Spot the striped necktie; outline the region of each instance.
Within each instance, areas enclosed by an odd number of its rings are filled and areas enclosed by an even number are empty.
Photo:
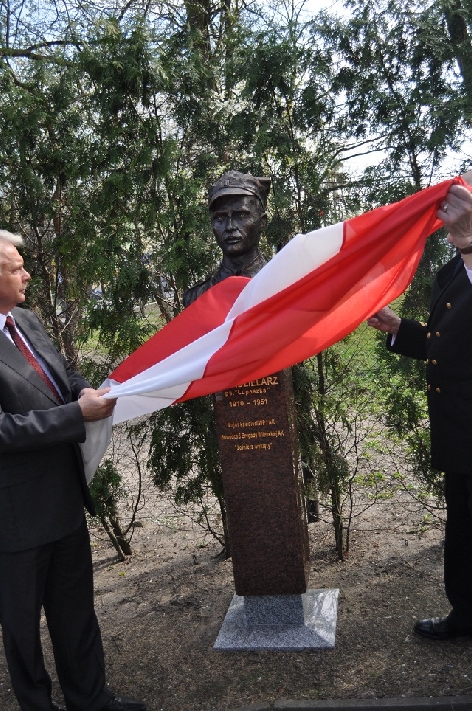
[[[63,399],[56,387],[33,354],[29,349],[17,331],[13,318],[9,314],[6,319],[5,324],[11,336],[14,343],[18,349],[24,356],[28,362],[36,371],[40,376],[44,382],[49,388],[56,398]]]

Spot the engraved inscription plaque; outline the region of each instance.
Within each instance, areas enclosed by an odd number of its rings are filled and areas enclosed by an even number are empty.
[[[223,476],[223,481],[228,518],[236,595],[268,595],[301,594],[305,592],[308,579],[308,539],[298,449],[294,403],[290,369],[215,394],[215,414]]]

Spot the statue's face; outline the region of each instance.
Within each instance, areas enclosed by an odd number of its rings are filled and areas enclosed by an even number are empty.
[[[261,234],[266,224],[266,215],[259,206],[257,198],[247,195],[223,195],[212,204],[211,217],[212,227],[216,240],[224,255],[231,257],[240,257],[258,246]]]

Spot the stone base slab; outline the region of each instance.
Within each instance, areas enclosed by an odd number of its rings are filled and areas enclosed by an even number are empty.
[[[300,595],[234,596],[213,648],[218,651],[296,651],[334,647],[337,615],[337,602],[339,590],[335,589],[310,590]]]

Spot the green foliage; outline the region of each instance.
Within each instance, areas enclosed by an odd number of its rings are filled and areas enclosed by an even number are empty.
[[[131,527],[131,523],[124,532],[118,516],[118,500],[126,498],[126,491],[122,484],[121,474],[111,459],[105,459],[98,468],[91,483],[90,488],[96,509],[96,513],[117,552],[119,559],[123,560],[132,553],[130,541],[126,536]],[[134,508],[133,521],[136,510]]]
[[[316,466],[316,460],[318,452],[317,442],[319,441],[319,431],[317,423],[312,414],[313,403],[313,399],[316,388],[316,381],[312,361],[307,363],[299,364],[292,368],[292,375],[297,417],[298,440],[302,465],[311,472],[317,471]]]
[[[331,48],[342,56],[334,82],[337,91],[346,91],[347,130],[358,138],[387,154],[388,158],[383,172],[398,177],[404,176],[417,191],[429,180],[450,147],[456,147],[458,138],[465,128],[464,115],[463,86],[453,67],[454,55],[444,22],[444,4],[431,2],[425,9],[424,3],[412,2],[407,7],[400,3],[384,0],[375,3],[352,0],[352,17],[347,23],[326,24],[319,28]]]
[[[155,483],[163,490],[170,485],[173,476],[177,478],[176,501],[182,503],[201,500],[205,494],[208,480],[214,482],[215,493],[222,495],[222,488],[220,483],[221,471],[218,456],[217,441],[211,397],[205,397],[180,404],[152,415],[149,423],[152,430],[148,466],[152,472]]]
[[[304,398],[298,404],[303,404],[300,431],[300,444],[302,455],[309,464],[315,475],[322,508],[328,507],[334,523],[336,549],[340,560],[349,549],[349,539],[353,507],[364,499],[366,507],[371,497],[376,499],[387,496],[391,477],[387,477],[380,467],[385,466],[382,457],[383,426],[381,416],[381,408],[378,398],[378,378],[372,378],[372,373],[375,369],[375,341],[372,332],[363,328],[305,364],[302,373],[295,369],[295,392]]]
[[[177,504],[199,503],[202,507],[200,518],[205,519],[207,512],[203,502],[209,487],[218,500],[223,526],[223,536],[217,536],[229,556],[229,541],[220,462],[212,397],[201,397],[160,411],[154,414],[140,428],[141,433],[148,433],[149,453],[147,465],[155,484],[161,491],[172,490],[174,499]]]
[[[111,460],[107,459],[102,461],[95,474],[90,485],[90,491],[95,504],[97,515],[99,517],[111,515],[116,515],[117,511],[116,506],[119,499],[124,498],[125,494],[125,490],[123,486],[121,474]]]

